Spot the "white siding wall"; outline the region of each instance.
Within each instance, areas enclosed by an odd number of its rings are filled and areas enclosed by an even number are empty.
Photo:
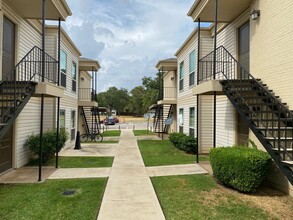
[[[31,153],[28,149],[24,147],[24,145],[28,137],[32,134],[39,134],[40,126],[40,99],[35,97],[32,97],[26,105],[20,114],[17,118],[14,124],[15,128],[15,150],[16,148],[15,155],[15,164],[16,168],[18,168],[24,165],[28,162],[31,155]]]
[[[195,49],[196,59],[197,61],[197,49],[198,51],[197,32],[186,45],[178,55],[177,60],[178,58],[177,76],[178,82],[177,89],[178,87],[177,110],[177,114],[179,114],[179,109],[182,108],[184,109],[183,125],[183,131],[185,134],[189,134],[189,117],[190,119],[189,112],[191,107],[195,108],[195,126],[196,124],[196,120],[197,114],[196,109],[197,97],[192,95],[192,87],[196,86],[197,78],[197,64],[195,70],[195,85],[189,87],[189,54]],[[213,131],[209,128],[212,123],[212,115],[209,110],[214,108],[210,108],[211,103],[212,105],[211,99],[207,96],[202,96],[199,100],[200,104],[199,111],[199,119],[200,117],[199,126],[199,148],[202,153],[207,152],[212,145],[210,143],[212,132]],[[201,31],[201,43],[200,58],[211,52],[212,48],[212,39],[208,31]],[[183,90],[179,92],[179,85],[180,63],[184,60],[184,83]],[[194,128],[194,133],[195,137],[197,136],[196,131],[196,125]],[[177,127],[177,131],[179,131],[179,124]]]
[[[199,129],[199,134],[200,132],[199,139],[199,147],[200,153],[208,153],[209,151],[213,146],[213,96],[209,95],[204,95],[200,96],[200,104]]]
[[[45,97],[44,102],[44,131],[49,130],[57,127],[55,123],[56,119],[56,113],[55,115],[56,107],[56,98],[50,97]]]
[[[231,103],[226,96],[222,95],[221,96],[217,96],[216,105],[217,110],[216,119],[216,146],[231,146],[235,144],[236,128],[236,124],[235,120],[236,116],[235,115],[236,113]]]
[[[67,70],[66,89],[64,93],[65,97],[61,99],[60,109],[61,108],[66,110],[66,116],[65,126],[67,130],[69,133],[69,139],[67,142],[65,147],[69,147],[69,146],[73,145],[75,140],[71,140],[71,135],[70,137],[71,131],[71,110],[75,110],[76,113],[75,118],[75,133],[77,130],[77,124],[78,104],[78,95],[77,97],[78,92],[78,88],[77,87],[76,92],[72,91],[72,78],[71,74],[72,66],[72,62],[75,62],[76,66],[77,76],[77,84],[75,85],[78,85],[78,79],[79,81],[78,74],[78,64],[79,56],[77,56],[75,52],[70,49],[63,41],[61,44],[61,48],[67,55]]]

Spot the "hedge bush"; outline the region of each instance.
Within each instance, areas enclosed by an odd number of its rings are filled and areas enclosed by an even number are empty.
[[[169,139],[175,146],[176,147],[188,153],[196,153],[196,139],[190,136],[188,136],[182,133],[171,133],[169,137]]]
[[[49,130],[43,133],[42,159],[43,163],[45,163],[51,158],[54,156],[56,150],[57,134],[57,130]],[[25,144],[25,146],[29,148],[34,154],[35,155],[39,156],[40,136],[40,134],[34,135],[36,134],[31,134],[28,138]],[[65,129],[60,129],[59,136],[59,151],[63,148],[68,138],[68,134]]]
[[[210,154],[210,158],[211,164],[213,171],[214,176],[221,182],[225,185],[232,188],[236,189],[242,192],[255,192],[258,186],[264,181],[268,174],[272,161],[270,157],[267,153],[254,148],[234,146],[235,147],[223,147],[211,149]]]

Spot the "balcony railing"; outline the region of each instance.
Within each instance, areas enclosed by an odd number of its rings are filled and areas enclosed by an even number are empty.
[[[162,92],[161,93],[159,97],[159,100],[165,100],[176,99],[177,97],[177,87],[164,87]]]
[[[79,88],[78,92],[79,96],[79,100],[82,101],[95,101],[96,99],[96,91],[94,89],[90,88]]]
[[[200,60],[199,61],[199,67],[198,82],[199,84],[205,82],[215,79],[219,80],[220,79],[226,79],[226,77],[230,79],[234,79],[237,78],[237,73],[238,73],[245,70],[243,68],[239,69],[240,68],[236,65],[235,60],[223,46],[220,46],[220,47],[216,49],[216,59],[215,72],[215,76],[212,74],[214,74],[213,70],[214,60],[214,51],[204,57]],[[224,75],[225,72],[225,77]]]

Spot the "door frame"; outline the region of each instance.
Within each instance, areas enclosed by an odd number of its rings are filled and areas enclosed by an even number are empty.
[[[249,34],[250,32],[250,19],[249,17],[235,27],[236,36],[235,45],[236,50],[235,51],[238,63],[240,58],[239,55],[239,39],[240,41],[239,31],[241,27],[247,24],[249,25]],[[234,128],[236,132],[235,133],[235,139],[234,143],[237,144],[239,144],[239,132],[238,127],[239,121],[239,117],[241,117],[237,111],[238,110],[234,109],[234,120],[235,118]],[[249,138],[250,129],[248,126],[248,140]],[[249,49],[249,60],[250,58],[250,47]],[[250,65],[249,68],[247,71],[250,72]],[[249,43],[250,41],[250,34],[249,35]]]
[[[14,24],[14,50],[14,66],[17,62],[19,53],[19,21],[14,17],[6,12],[5,8],[1,7],[3,12],[0,18],[0,20],[2,27],[0,35],[1,45],[0,43],[0,48],[1,52],[0,55],[0,59],[2,60],[3,46],[3,29],[4,17]],[[17,119],[16,119],[12,126],[11,130],[12,134],[11,133],[12,139],[11,137],[12,157],[12,168],[6,171],[7,172],[12,169],[17,168],[17,151],[16,147],[17,139],[17,129],[15,125],[17,124]],[[0,67],[1,71],[1,80],[2,78],[2,61],[1,63]]]

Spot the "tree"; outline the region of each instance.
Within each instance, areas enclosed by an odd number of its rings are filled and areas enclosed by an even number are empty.
[[[103,106],[108,108],[111,112],[114,109],[116,109],[118,114],[120,114],[120,112],[123,112],[129,101],[129,97],[127,89],[124,88],[118,89],[115,87],[110,87],[106,92],[102,92],[97,95],[97,100],[99,104],[99,106]]]
[[[142,115],[144,113],[143,104],[143,98],[145,91],[144,87],[142,86],[138,86],[131,90],[130,95],[131,93],[130,100],[128,106],[129,111],[136,115]]]
[[[150,106],[156,103],[158,98],[160,82],[159,81],[159,76],[158,73],[156,77],[152,79],[151,77],[143,77],[142,79],[142,83],[145,89],[144,95],[143,95],[142,99],[144,112],[147,112],[149,107]]]

